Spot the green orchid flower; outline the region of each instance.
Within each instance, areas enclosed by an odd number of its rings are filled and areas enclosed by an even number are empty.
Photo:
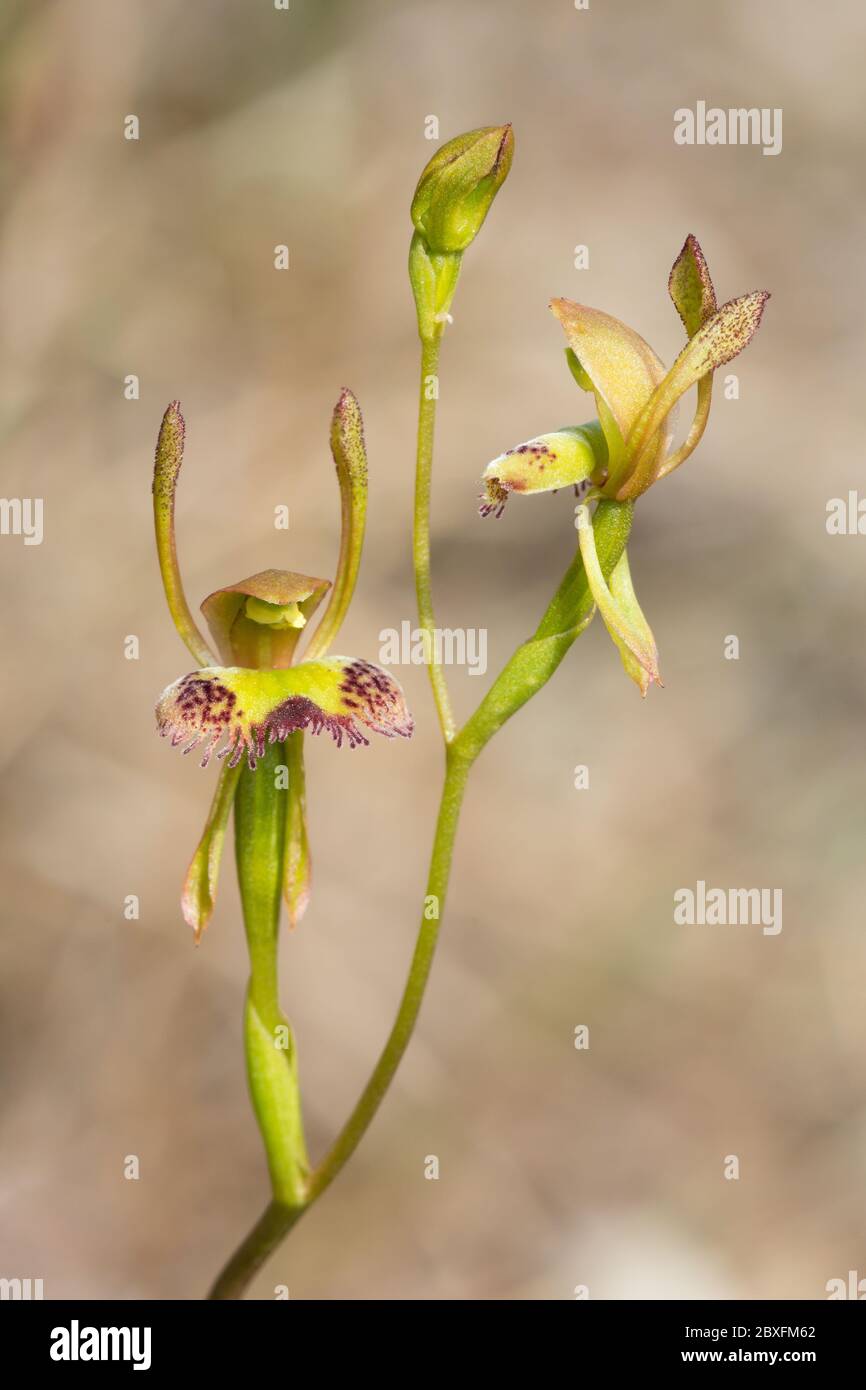
[[[204,745],[199,765],[207,767],[214,753],[224,762],[202,838],[191,863],[182,894],[182,911],[198,942],[213,910],[226,830],[240,780],[242,757],[252,773],[270,745],[279,744],[289,776],[286,798],[283,890],[292,927],[299,921],[310,898],[310,861],[306,827],[302,733],[330,733],[338,747],[367,745],[366,730],[389,737],[410,737],[414,727],[399,684],[385,669],[358,658],[325,655],[348,609],[357,576],[365,528],[367,467],[360,407],[351,392],[343,391],[334,412],[330,439],[342,498],[342,541],[335,582],[272,568],[211,593],[201,605],[216,651],[206,642],[186,602],[177,559],[174,522],[176,489],[183,456],[185,428],[178,402],[171,403],[164,416],[157,445],[153,492],[157,546],[166,599],[178,632],[199,666],[166,688],[155,707],[158,732],[187,753]],[[330,601],[301,662],[296,663],[297,648],[315,611],[330,589]]]
[[[501,516],[510,495],[546,492],[573,485],[579,503],[576,518],[580,551],[592,596],[621,655],[625,669],[645,696],[650,684],[660,682],[656,643],[635,596],[625,551],[607,583],[599,565],[589,504],[601,498],[628,507],[654,484],[678,468],[693,453],[706,428],[711,403],[713,372],[743,351],[759,328],[768,293],[761,290],[729,301],[719,308],[704,254],[695,236],[688,236],[671,270],[668,289],[689,339],[669,371],[651,348],[635,331],[606,313],[559,298],[549,306],[566,333],[568,365],[579,386],[595,396],[598,419],[582,426],[568,427],[531,439],[493,460],[484,471],[480,514]],[[672,448],[673,409],[691,387],[698,387],[694,417],[682,445]]]

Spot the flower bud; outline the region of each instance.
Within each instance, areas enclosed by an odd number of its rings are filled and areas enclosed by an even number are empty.
[[[437,151],[424,169],[416,189],[411,210],[413,224],[432,255],[462,253],[478,234],[493,200],[509,171],[513,157],[514,141],[511,125],[482,128],[459,136],[448,142]]]

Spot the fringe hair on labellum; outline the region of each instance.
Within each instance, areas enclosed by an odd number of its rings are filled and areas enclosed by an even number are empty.
[[[191,673],[167,688],[157,705],[157,729],[175,747],[185,743],[184,755],[205,744],[200,766],[207,767],[214,754],[234,768],[245,753],[252,771],[270,743],[283,742],[293,731],[329,732],[339,748],[344,740],[350,748],[369,744],[361,726],[387,737],[410,737],[414,727],[398,683],[388,673],[370,662],[356,661],[309,663],[316,670],[305,680],[303,664],[289,672],[257,672],[218,667]],[[289,681],[306,687],[287,693],[285,687]]]

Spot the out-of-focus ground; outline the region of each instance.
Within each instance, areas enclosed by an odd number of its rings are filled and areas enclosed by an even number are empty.
[[[0,1275],[43,1277],[47,1297],[195,1298],[262,1207],[266,1175],[245,1092],[239,1033],[246,960],[229,855],[217,914],[198,952],[179,918],[179,885],[206,814],[213,778],[154,738],[152,702],[190,664],[163,610],[148,508],[153,444],[164,404],[180,396],[189,426],[177,524],[190,600],[270,564],[330,575],[338,545],[336,492],[327,447],[328,416],[342,384],[353,386],[364,407],[372,469],[369,539],[359,592],[339,648],[377,659],[380,631],[414,616],[409,544],[417,351],[405,266],[410,193],[428,156],[424,117],[437,115],[442,139],[477,125],[512,119],[518,141],[513,171],[466,263],[444,351],[435,489],[435,577],[441,623],[489,630],[489,676],[450,675],[464,713],[549,599],[575,540],[567,495],[513,502],[498,525],[476,516],[477,476],[490,457],[531,435],[593,414],[567,373],[548,297],[564,293],[627,319],[670,361],[682,340],[665,278],[687,231],[700,236],[722,298],[765,286],[774,292],[759,336],[738,364],[739,400],[718,398],[700,455],[640,503],[631,554],[638,590],[659,642],[666,687],[641,703],[598,621],[545,690],[483,756],[468,796],[441,950],[418,1033],[392,1094],[351,1166],[256,1281],[257,1297],[285,1282],[294,1298],[569,1298],[580,1283],[595,1297],[824,1297],[827,1279],[866,1272],[866,1045],[863,840],[864,538],[827,536],[824,508],[862,480],[863,8],[852,1],[750,0],[529,6],[508,1],[292,5],[81,0],[3,5],[0,92],[5,139],[0,266],[4,496],[44,497],[44,544],[0,538],[3,742]],[[299,1035],[309,1141],[321,1153],[365,1081],[395,1009],[417,922],[442,758],[424,671],[399,670],[418,720],[416,739],[342,754],[322,738],[308,749],[315,899],[283,954],[284,995]],[[697,102],[784,109],[784,151],[675,146],[673,111]],[[784,890],[784,928],[674,926],[673,892],[697,882]],[[273,270],[275,244],[290,245],[291,270]],[[123,920],[125,895],[140,895],[140,921]],[[289,535],[272,526],[278,503],[291,509]],[[590,766],[590,791],[573,789],[575,765]],[[140,140],[123,139],[125,115],[139,115]],[[589,245],[590,270],[573,268],[575,245]],[[123,399],[126,375],[140,377],[140,400]],[[140,661],[123,659],[128,634],[140,638]],[[723,659],[727,635],[739,636],[740,660]],[[724,1179],[726,1155],[739,1157],[740,1180]],[[589,1051],[573,1047],[577,1025],[590,1027]],[[441,1178],[425,1180],[424,1157],[436,1154]],[[124,1179],[124,1156],[135,1154],[141,1178]]]

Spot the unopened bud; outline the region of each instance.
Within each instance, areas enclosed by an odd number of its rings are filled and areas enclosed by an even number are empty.
[[[507,176],[513,158],[514,140],[511,124],[483,128],[459,136],[443,145],[425,167],[418,184],[411,208],[412,221],[431,254],[462,253],[478,234],[495,196]]]

